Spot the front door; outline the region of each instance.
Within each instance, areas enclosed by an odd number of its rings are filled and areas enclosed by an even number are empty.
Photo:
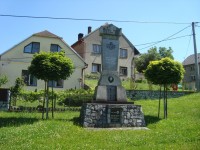
[[[108,85],[107,88],[107,95],[108,101],[117,101],[117,90],[116,86],[112,86]]]

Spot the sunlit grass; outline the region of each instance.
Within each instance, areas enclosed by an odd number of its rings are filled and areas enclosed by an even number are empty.
[[[157,118],[158,110],[158,100],[145,100],[135,101],[135,104],[142,105],[143,110],[147,126],[150,130],[106,130],[108,129],[100,130],[89,130],[81,127],[77,124],[79,112],[73,112],[69,111],[60,113],[55,112],[55,119],[43,120],[41,118],[41,113],[32,113],[0,112],[0,150],[7,150],[42,149],[73,150],[91,150],[98,149],[96,150],[104,149],[108,150],[117,149],[123,150],[142,149],[157,149],[194,150],[199,149],[200,141],[200,93],[196,94],[193,94],[179,98],[168,100],[168,119],[163,119],[163,102],[161,102],[161,110],[160,119]]]
[[[98,81],[97,79],[86,79],[85,82],[85,84],[89,86],[91,89],[95,89],[96,85],[97,87]],[[149,90],[149,85],[146,83],[134,83],[134,86],[136,90]],[[122,85],[125,89],[129,90],[133,88],[134,87],[131,87],[132,82],[131,84],[130,81],[131,80],[124,80],[123,82],[122,80]],[[159,88],[160,87],[156,85],[152,85],[152,90],[158,90]]]

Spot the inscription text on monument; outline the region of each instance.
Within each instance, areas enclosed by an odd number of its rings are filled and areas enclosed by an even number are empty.
[[[121,109],[119,108],[110,108],[110,123],[121,123]]]

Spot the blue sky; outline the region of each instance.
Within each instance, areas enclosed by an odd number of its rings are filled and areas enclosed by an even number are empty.
[[[188,56],[194,53],[193,42],[192,36],[184,36],[192,34],[191,22],[200,22],[200,13],[199,8],[200,4],[200,0],[122,0],[103,0],[99,1],[95,0],[87,0],[83,1],[79,0],[68,1],[64,0],[12,0],[0,0],[0,14],[6,15],[33,16],[42,16],[71,18],[90,19],[113,20],[124,20],[145,22],[147,23],[123,22],[115,22],[109,21],[106,23],[112,23],[123,30],[122,31],[126,36],[136,47],[141,53],[145,53],[150,48],[143,48],[150,45],[139,45],[142,44],[162,40],[172,35],[185,28],[183,31],[171,37],[172,38],[183,36],[185,37],[175,39],[158,43],[153,46],[160,47],[172,47],[175,59],[181,62]],[[39,19],[19,18],[6,17],[0,16],[1,23],[0,24],[0,43],[0,54],[35,33],[47,30],[61,37],[70,45],[77,41],[77,37],[78,33],[87,34],[87,27],[91,26],[93,31],[94,30],[107,22],[105,21],[84,21],[62,20]],[[196,37],[197,49],[200,49],[200,23],[198,23],[196,29]],[[162,23],[148,23],[150,22],[168,22],[183,23],[185,24]]]

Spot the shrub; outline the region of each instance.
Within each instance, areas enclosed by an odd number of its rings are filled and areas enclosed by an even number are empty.
[[[90,102],[93,100],[94,91],[93,90],[89,90],[79,89],[77,90],[67,90],[58,92],[58,96],[57,97],[58,103],[59,105],[63,105],[63,104],[67,106],[82,106],[83,103]]]
[[[99,79],[100,77],[100,73],[92,73],[90,74],[86,74],[85,77],[87,79]]]

